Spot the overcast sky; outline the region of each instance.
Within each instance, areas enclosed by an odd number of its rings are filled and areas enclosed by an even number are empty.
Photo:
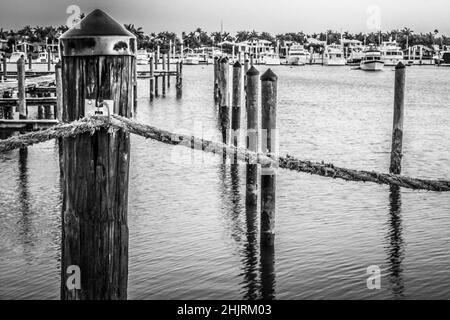
[[[132,23],[143,28],[146,33],[169,30],[180,34],[182,30],[190,31],[198,27],[210,32],[220,30],[221,20],[223,21],[224,30],[233,33],[239,30],[248,30],[267,31],[273,33],[304,31],[308,33],[324,31],[328,29],[355,32],[369,32],[378,25],[385,31],[406,26],[417,32],[428,32],[438,29],[441,33],[450,34],[450,0],[278,0],[157,0],[0,0],[0,28],[8,29],[21,27],[25,25],[58,25],[65,24],[70,14],[65,13],[69,5],[78,5],[82,12],[87,13],[96,8],[102,9],[123,23]]]

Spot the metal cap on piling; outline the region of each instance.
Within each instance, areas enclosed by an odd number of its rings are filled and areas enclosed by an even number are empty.
[[[238,68],[242,67],[242,64],[238,61],[236,61],[233,65],[233,67]]]
[[[135,55],[137,50],[136,37],[130,32],[126,28],[100,9],[96,9],[90,13],[83,19],[63,34],[60,38],[60,47],[62,56],[83,56],[106,55]]]

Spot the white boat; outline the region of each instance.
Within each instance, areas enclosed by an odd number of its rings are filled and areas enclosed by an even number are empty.
[[[281,60],[280,59],[279,54],[278,54],[271,52],[267,52],[262,55],[262,64],[269,65],[279,65],[281,64]]]
[[[192,53],[188,53],[185,57],[183,63],[187,65],[198,65],[200,60],[200,58],[198,54]]]
[[[9,62],[12,63],[16,63],[21,57],[22,55],[24,58],[26,62],[27,58],[24,52],[18,51],[16,51],[12,53],[9,59]]]
[[[41,51],[43,52],[39,52],[37,58],[32,60],[34,61],[32,62],[41,63],[46,63],[47,61],[48,54],[47,51]]]
[[[450,50],[446,49],[448,50],[443,51],[442,50],[440,54],[440,58],[439,65],[442,66],[450,66]]]
[[[304,45],[293,45],[289,48],[289,52],[287,58],[287,63],[290,65],[304,65],[309,62],[310,58],[310,55],[308,51],[304,49]]]
[[[145,65],[149,63],[149,56],[146,50],[138,50],[136,54],[136,61],[138,65]]]
[[[382,60],[383,60],[386,66],[395,66],[400,62],[405,63],[404,56],[404,55],[401,49],[395,41],[386,41],[381,44],[380,48]]]
[[[340,45],[333,44],[325,47],[324,58],[324,65],[331,66],[342,66],[346,65],[346,59],[345,59],[342,45]]]
[[[381,51],[374,48],[368,48],[364,53],[364,55],[360,63],[360,67],[362,70],[369,71],[382,71],[385,64],[383,60],[382,59],[382,55]]]

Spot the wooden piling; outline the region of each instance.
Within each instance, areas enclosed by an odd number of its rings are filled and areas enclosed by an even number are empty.
[[[261,76],[261,101],[262,109],[261,113],[262,117],[261,121],[262,135],[262,152],[265,153],[277,154],[277,127],[276,120],[277,98],[277,77],[270,68]],[[274,243],[274,238],[275,234],[274,230],[275,220],[276,198],[276,168],[271,167],[262,167],[261,174],[261,246],[272,246]]]
[[[1,80],[6,81],[7,79],[7,64],[6,55],[4,52],[2,55],[3,74],[3,79]]]
[[[167,66],[167,88],[170,88],[170,59],[171,55],[170,54],[170,49],[166,57],[167,61],[166,60]]]
[[[55,117],[58,121],[62,121],[62,106],[63,102],[62,97],[63,92],[62,89],[62,76],[61,61],[59,61],[55,66],[55,74],[56,96],[56,100],[57,102],[55,108]]]
[[[26,80],[25,75],[25,61],[24,56],[22,56],[18,59],[17,64],[17,69],[18,91],[18,106],[19,118],[21,119],[25,119],[27,118],[26,97],[26,91],[25,84]]]
[[[156,74],[154,78],[155,78],[154,82],[155,80],[155,88],[154,86],[155,97],[158,97],[159,95],[159,76],[157,75]]]
[[[220,68],[219,59],[216,55],[216,57],[214,57],[214,91],[213,93],[214,97],[214,101],[216,105],[218,104],[219,100],[218,96],[219,80],[219,70]]]
[[[232,98],[232,110],[231,133],[231,139],[234,146],[237,147],[239,146],[240,134],[240,128],[241,108],[241,104],[242,88],[241,90],[242,82],[242,64],[237,60],[233,66],[232,89],[233,87]],[[237,158],[233,160],[237,163]]]
[[[30,53],[32,52],[28,53],[28,69],[31,70],[32,70],[32,53]]]
[[[219,112],[220,124],[222,135],[222,142],[229,145],[230,137],[230,119],[229,114],[230,104],[229,81],[229,65],[227,57],[223,57],[220,61],[219,80],[218,96],[219,100]]]
[[[101,300],[106,299],[127,299],[128,258],[128,227],[127,220],[130,143],[129,133],[119,130],[112,132],[102,129],[92,135],[89,133],[63,139],[64,178],[62,224],[62,249],[61,262],[62,268],[61,299]],[[83,19],[82,23],[70,29],[60,37],[62,61],[63,99],[63,121],[71,122],[81,118],[102,103],[105,116],[107,107],[111,113],[130,118],[133,106],[133,78],[136,65],[136,38],[120,24],[100,10],[94,10]],[[81,278],[80,288],[73,279],[77,269]],[[120,50],[113,49],[117,43],[122,45]],[[101,35],[96,35],[97,30],[101,30]]]
[[[150,56],[149,60],[150,72],[149,88],[150,92],[150,99],[152,100],[154,97],[154,81],[155,83],[154,76],[154,75],[153,52]]]
[[[47,48],[47,70],[50,71],[51,71],[51,49],[49,48]]]
[[[166,80],[165,63],[165,59],[166,55],[164,54],[162,57],[162,96],[165,96],[166,94]]]
[[[246,72],[246,103],[247,123],[246,148],[254,152],[259,152],[258,145],[258,101],[259,79],[259,71],[253,66]],[[247,207],[257,208],[258,186],[258,167],[257,163],[247,163],[246,167],[247,171],[246,182],[246,203]]]
[[[390,173],[397,174],[401,174],[402,147],[403,133],[404,107],[405,78],[405,65],[400,61],[395,68],[395,80],[394,107],[393,124],[392,145],[391,154],[390,169]]]

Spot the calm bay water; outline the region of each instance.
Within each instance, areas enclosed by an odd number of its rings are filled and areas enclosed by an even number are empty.
[[[130,299],[246,299],[263,298],[288,299],[425,298],[450,299],[450,194],[390,189],[386,186],[346,182],[279,170],[277,189],[276,240],[274,252],[261,254],[259,247],[259,218],[252,212],[245,212],[245,164],[238,167],[222,166],[220,157],[171,146],[132,136],[129,199],[130,250],[128,295]],[[350,168],[387,171],[391,139],[394,73],[388,68],[379,73],[367,73],[346,67],[294,67],[281,66],[272,68],[279,77],[278,108],[281,152],[316,161],[322,160]],[[61,203],[57,145],[53,141],[28,148],[27,154],[16,151],[0,155],[0,299],[59,298],[60,273]],[[450,107],[450,68],[412,67],[407,69],[403,174],[423,178],[450,179],[449,123]],[[136,116],[138,120],[175,132],[192,133],[216,140],[220,137],[217,127],[217,110],[212,101],[212,66],[184,66],[183,97],[177,100],[173,83],[166,98],[158,98],[151,102],[148,97],[148,80],[139,80],[140,97]],[[368,290],[366,268],[376,264],[382,269],[381,290]]]

